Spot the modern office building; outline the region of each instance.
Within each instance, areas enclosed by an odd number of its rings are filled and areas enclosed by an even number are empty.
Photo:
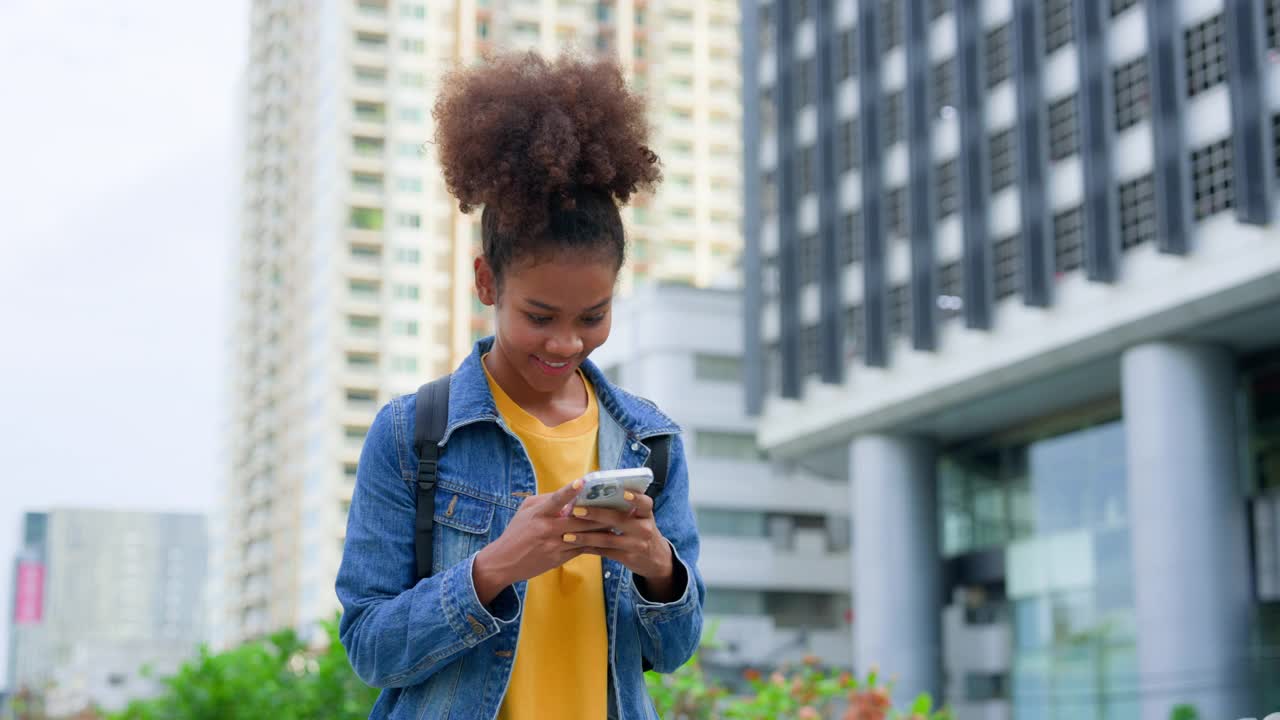
[[[961,718],[1168,718],[1175,704],[1189,703],[1205,718],[1261,717],[1280,708],[1280,595],[1277,578],[1280,529],[1280,237],[1276,135],[1280,130],[1280,3],[1275,0],[869,0],[826,2],[744,0],[743,9],[747,361],[748,407],[760,416],[759,444],[778,459],[843,453],[851,487],[855,665],[898,676],[900,698],[924,689],[942,694]]]
[[[740,249],[741,176],[739,14],[734,0],[461,0],[405,2],[397,0],[254,0],[245,91],[241,218],[237,263],[227,481],[219,512],[215,638],[223,645],[330,616],[337,608],[333,587],[360,447],[379,404],[453,368],[477,337],[489,334],[489,311],[474,300],[471,262],[478,246],[478,214],[462,216],[446,191],[429,142],[434,130],[430,109],[446,70],[501,49],[533,48],[550,57],[563,50],[617,54],[631,82],[649,97],[656,150],[663,159],[666,182],[653,197],[640,198],[625,214],[635,249],[622,283],[659,277],[702,285],[735,261]]]
[[[46,513],[26,513],[21,547],[15,566],[15,605],[10,627],[9,689],[14,695],[25,693],[50,717],[69,717],[93,705],[106,711],[122,710],[129,700],[153,694],[160,686],[158,678],[174,671],[195,653],[206,632],[204,596],[208,550],[205,518],[197,515],[56,508]],[[153,667],[156,676],[143,676],[143,666]]]
[[[833,666],[847,667],[850,663],[848,490],[843,469],[816,457],[771,467],[755,444],[755,420],[745,415],[743,391],[742,299],[740,289],[708,289],[650,284],[615,304],[612,337],[591,356],[610,378],[630,391],[653,401],[680,425],[689,464],[690,495],[701,537],[700,567],[709,590],[706,599],[707,628],[714,626],[717,650],[706,653],[706,662],[735,678],[744,667],[769,668],[813,654]]]

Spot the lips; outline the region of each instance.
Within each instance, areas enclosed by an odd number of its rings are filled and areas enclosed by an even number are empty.
[[[562,375],[570,371],[573,367],[572,361],[549,361],[532,354],[531,358],[533,362],[543,373],[554,376]]]

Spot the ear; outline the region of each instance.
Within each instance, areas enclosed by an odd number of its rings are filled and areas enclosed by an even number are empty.
[[[496,279],[489,264],[483,256],[477,256],[473,262],[475,286],[478,298],[483,305],[492,306],[497,303],[497,294]]]

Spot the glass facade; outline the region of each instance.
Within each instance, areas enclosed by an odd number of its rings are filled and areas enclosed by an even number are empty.
[[[1129,718],[1138,716],[1136,643],[1125,465],[1124,426],[1114,415],[1110,419],[945,454],[939,465],[943,553],[949,557],[995,552],[1003,556],[1002,598],[993,599],[1010,630],[1009,700],[1018,719]]]
[[[1245,482],[1250,491],[1254,575],[1258,606],[1251,659],[1254,685],[1258,690],[1257,706],[1268,711],[1280,708],[1280,358],[1275,358],[1244,375],[1242,401],[1248,434],[1244,450]]]

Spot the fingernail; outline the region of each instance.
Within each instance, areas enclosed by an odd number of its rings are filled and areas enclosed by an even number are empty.
[[[568,543],[572,543],[576,541],[576,534],[564,534],[563,537],[563,541]]]
[[[572,484],[573,489],[581,489],[583,485],[583,479],[577,479]]]
[[[624,499],[628,501],[632,501],[635,497],[634,493],[627,490],[624,494]]]
[[[572,510],[574,516],[579,517],[586,517],[588,513],[587,508],[577,507]]]

